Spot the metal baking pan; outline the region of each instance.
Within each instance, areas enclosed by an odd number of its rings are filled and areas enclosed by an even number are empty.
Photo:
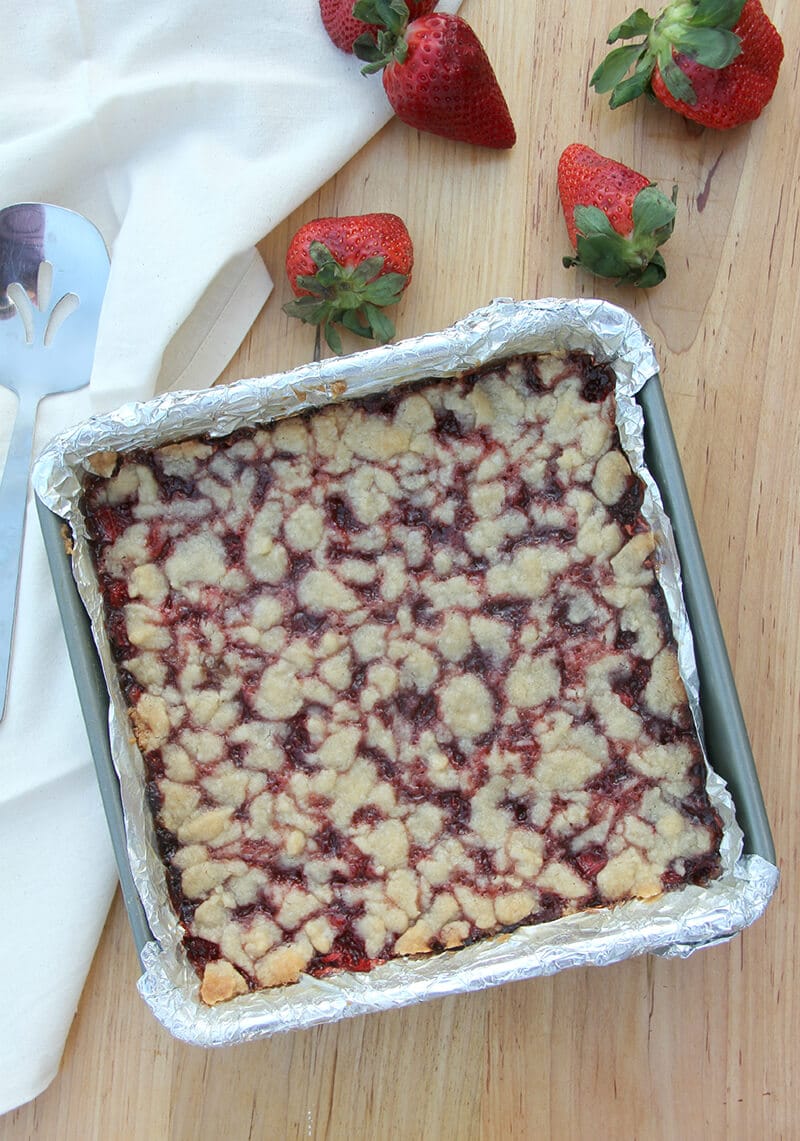
[[[92,633],[88,615],[80,597],[72,572],[68,546],[67,526],[63,520],[45,506],[37,495],[35,500],[70,659],[118,870],[122,893],[138,953],[152,937],[143,907],[134,883],[127,852],[125,826],[118,779],[112,757],[108,726],[109,696]]]
[[[727,784],[744,838],[742,855],[770,866],[765,895],[768,900],[777,878],[774,847],[748,736],[660,383],[653,365],[643,374],[649,378],[635,397],[644,413],[644,461],[658,487],[671,524],[680,560],[685,602],[693,637],[707,753],[712,767]],[[88,615],[74,579],[64,520],[37,497],[37,506],[76,682],[118,866],[123,895],[140,959],[146,968],[148,952],[156,942],[132,872],[120,785],[113,756],[109,726],[109,694]],[[501,327],[507,313],[524,321],[545,315],[549,321],[569,307],[592,321],[597,308],[602,308],[608,320],[635,324],[625,312],[603,303],[543,302],[497,302],[454,328],[492,332],[499,320]],[[660,953],[687,953],[704,943],[695,939],[659,942],[656,936],[647,946]],[[762,911],[763,898],[755,909],[728,929],[728,938]],[[492,350],[485,359],[498,359],[516,350],[492,343]],[[200,1044],[225,1044],[212,1034]],[[360,357],[382,361],[373,351]],[[349,1013],[359,1013],[357,1001]],[[363,1004],[361,1010],[380,1008]],[[505,981],[499,973],[492,981]]]

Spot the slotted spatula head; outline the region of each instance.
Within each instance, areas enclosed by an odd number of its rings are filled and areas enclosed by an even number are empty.
[[[109,272],[109,258],[102,236],[93,224],[75,212],[50,204],[24,203],[0,209],[0,384],[16,394],[18,403],[0,486],[0,719],[4,714],[35,420],[38,403],[44,396],[72,391],[89,383],[101,307]]]
[[[34,203],[12,205],[0,211],[0,382],[20,396],[37,393],[39,399],[48,394],[73,390],[88,384],[94,353],[98,320],[109,272],[109,257],[101,234],[88,219],[63,207]]]

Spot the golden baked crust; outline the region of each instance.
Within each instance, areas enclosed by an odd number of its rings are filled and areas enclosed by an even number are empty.
[[[363,970],[389,958],[451,948],[516,926],[705,881],[717,873],[720,826],[705,794],[704,765],[681,681],[664,601],[654,575],[655,538],[640,516],[642,489],[618,443],[612,373],[584,355],[517,357],[453,380],[434,380],[362,402],[346,402],[221,440],[199,439],[122,456],[87,481],[85,503],[110,636],[148,776],[148,793],[172,896],[205,1003],[340,968]]]

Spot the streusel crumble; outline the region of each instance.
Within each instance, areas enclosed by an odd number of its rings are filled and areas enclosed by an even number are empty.
[[[147,790],[173,902],[207,1003],[337,969],[365,970],[388,959],[451,948],[516,927],[706,881],[718,874],[720,822],[706,795],[704,762],[679,673],[666,605],[654,574],[655,538],[641,516],[642,488],[618,442],[612,371],[583,355],[516,357],[454,379],[432,380],[366,400],[345,401],[259,429],[105,457],[106,473],[87,479],[85,507],[113,651],[146,769]]]

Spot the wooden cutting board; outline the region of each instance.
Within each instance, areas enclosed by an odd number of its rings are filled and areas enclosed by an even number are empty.
[[[506,986],[215,1052],[183,1046],[161,1029],[136,993],[137,961],[120,900],[116,900],[54,1084],[33,1103],[0,1119],[2,1141],[258,1139],[473,1139],[558,1138],[771,1139],[800,1137],[800,1025],[797,886],[800,711],[798,684],[800,609],[800,390],[798,66],[800,62],[800,6],[787,0],[765,0],[785,39],[786,57],[776,97],[758,123],[729,133],[705,132],[646,102],[613,113],[587,86],[609,30],[635,6],[618,0],[465,0],[461,11],[486,45],[511,107],[520,138],[509,153],[484,152],[415,132],[395,121],[260,245],[275,280],[275,293],[221,380],[280,371],[310,359],[314,334],[281,312],[289,291],[281,267],[290,236],[301,223],[317,215],[391,209],[405,218],[417,248],[414,281],[395,315],[400,337],[440,328],[495,297],[602,296],[628,307],[651,333],[663,366],[662,379],[747,720],[784,878],[765,918],[731,943],[678,962],[644,959]],[[679,186],[679,218],[665,252],[670,276],[658,289],[642,294],[562,268],[566,237],[554,179],[558,154],[571,141],[582,141],[643,171],[666,188]]]

